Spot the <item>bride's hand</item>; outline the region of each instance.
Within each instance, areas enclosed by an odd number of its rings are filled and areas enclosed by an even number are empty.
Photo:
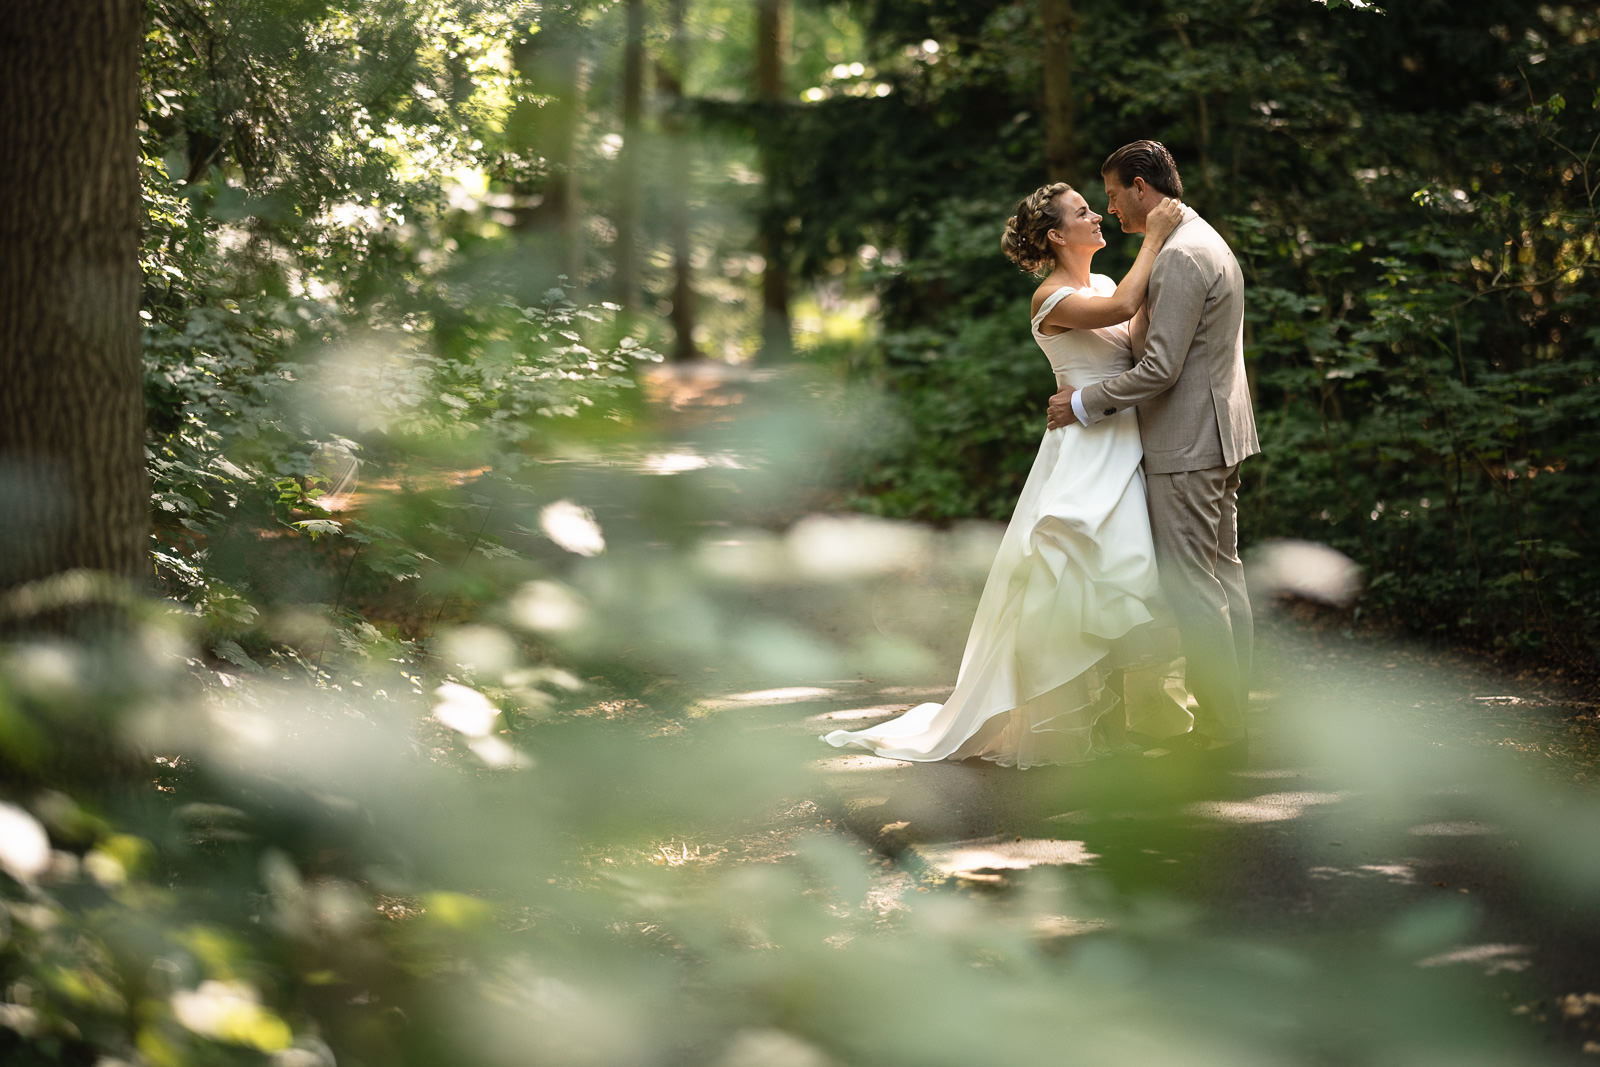
[[[1146,218],[1146,239],[1162,244],[1182,220],[1182,201],[1171,198],[1163,198],[1160,203],[1149,212]]]

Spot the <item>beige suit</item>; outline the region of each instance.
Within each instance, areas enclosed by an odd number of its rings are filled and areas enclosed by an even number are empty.
[[[1238,463],[1260,451],[1243,357],[1243,288],[1241,271],[1229,247],[1210,225],[1186,207],[1185,217],[1157,255],[1148,289],[1149,327],[1142,356],[1130,371],[1083,389],[1078,398],[1091,424],[1128,407],[1138,407],[1151,522],[1163,590],[1178,619],[1187,662],[1189,688],[1197,700],[1196,734],[1227,742],[1243,737],[1254,628],[1237,548]]]

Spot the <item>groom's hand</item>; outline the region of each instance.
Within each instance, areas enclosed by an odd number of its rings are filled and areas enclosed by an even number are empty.
[[[1078,422],[1071,405],[1071,399],[1075,391],[1069,388],[1051,396],[1048,404],[1047,417],[1047,429],[1052,430]]]

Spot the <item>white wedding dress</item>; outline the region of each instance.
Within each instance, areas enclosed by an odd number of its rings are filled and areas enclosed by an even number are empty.
[[[1136,412],[1130,408],[1087,428],[1077,424],[1046,432],[984,587],[953,691],[945,703],[924,703],[891,720],[863,730],[830,732],[823,739],[834,746],[861,748],[881,756],[911,761],[980,758],[1015,767],[1086,761],[1104,753],[1094,737],[1096,720],[1114,711],[1125,714],[1127,727],[1156,738],[1187,732],[1192,724],[1176,663],[1129,649],[1151,633],[1157,578],[1146,506],[1141,443]],[[1073,289],[1064,287],[1049,295],[1033,319],[1033,336],[1050,361],[1059,387],[1080,388],[1122,372],[1132,364],[1128,325],[1043,335],[1038,324]],[[1091,276],[1092,292],[1109,297],[1116,284],[1104,275]],[[1115,668],[1123,670],[1123,703],[1106,683]]]

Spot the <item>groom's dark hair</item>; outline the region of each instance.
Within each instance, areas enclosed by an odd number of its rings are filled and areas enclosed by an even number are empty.
[[[1160,142],[1152,140],[1139,140],[1123,146],[1111,154],[1102,165],[1101,175],[1114,174],[1121,187],[1131,187],[1135,178],[1143,178],[1146,184],[1166,196],[1177,199],[1182,197],[1182,182],[1171,154]]]

